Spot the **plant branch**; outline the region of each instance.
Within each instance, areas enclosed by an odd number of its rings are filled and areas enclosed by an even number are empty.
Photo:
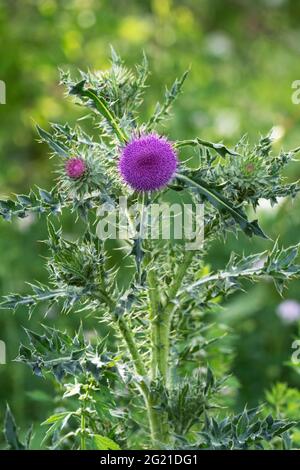
[[[106,302],[109,309],[112,314],[116,324],[127,347],[134,366],[134,369],[138,377],[137,385],[143,397],[145,405],[147,410],[151,435],[152,442],[155,446],[160,439],[161,433],[160,421],[158,412],[156,408],[156,403],[149,389],[147,382],[147,373],[143,361],[136,344],[134,336],[123,315],[117,316],[115,314],[116,305],[107,296]]]
[[[152,441],[154,446],[161,441],[162,434],[161,425],[161,421],[159,413],[157,409],[157,402],[150,390],[146,382],[147,376],[144,364],[138,350],[131,330],[122,316],[118,320],[119,329],[130,353],[136,372],[139,376],[138,386],[142,394],[147,410],[149,422]]]
[[[158,290],[158,284],[157,280],[156,275],[152,268],[148,273],[148,293],[150,304],[150,327],[151,331],[150,335],[151,349],[151,378],[155,379],[157,372],[157,323],[156,325],[159,310],[160,306],[160,302]]]
[[[165,384],[167,383],[168,375],[168,366],[170,342],[170,329],[172,316],[175,306],[173,302],[182,283],[184,277],[194,255],[194,251],[186,251],[182,262],[179,266],[174,276],[174,280],[169,289],[167,296],[167,303],[159,308],[157,313],[155,337],[157,350],[157,368]]]
[[[117,136],[121,142],[126,143],[128,139],[123,131],[119,126],[116,120],[116,119],[106,105],[105,102],[90,89],[87,89],[82,91],[82,95],[87,97],[91,99],[94,103],[96,107],[96,108],[107,120],[111,126],[114,130]]]

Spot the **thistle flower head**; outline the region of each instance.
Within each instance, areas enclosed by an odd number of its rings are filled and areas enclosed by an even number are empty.
[[[176,170],[177,164],[177,156],[170,142],[166,139],[154,134],[149,134],[131,140],[123,149],[119,163],[119,171],[125,182],[130,185],[133,189],[140,191],[150,191],[162,188],[168,184],[172,178]]]
[[[68,176],[72,179],[77,179],[81,178],[84,174],[86,170],[86,165],[83,159],[75,157],[68,160],[66,164],[66,172]]]

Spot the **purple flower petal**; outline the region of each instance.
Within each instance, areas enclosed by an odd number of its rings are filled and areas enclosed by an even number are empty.
[[[66,166],[66,171],[68,176],[72,179],[77,179],[81,177],[82,177],[86,170],[86,165],[84,161],[80,158],[72,158],[67,161]]]
[[[177,165],[177,158],[176,153],[168,140],[155,134],[149,134],[132,140],[123,149],[119,163],[119,170],[124,180],[128,184],[134,189],[140,191],[150,191],[159,189],[165,187],[170,181],[174,175]]]

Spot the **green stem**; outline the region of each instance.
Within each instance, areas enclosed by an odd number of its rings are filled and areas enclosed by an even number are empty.
[[[82,94],[85,96],[89,97],[94,103],[97,109],[107,120],[115,132],[121,142],[126,143],[128,139],[127,138],[125,134],[119,126],[116,119],[106,105],[104,101],[91,90],[90,89],[86,89]]]
[[[150,427],[152,442],[154,446],[161,440],[161,432],[160,415],[156,407],[157,403],[146,382],[145,383],[146,374],[146,370],[142,359],[137,348],[134,337],[131,330],[128,325],[123,316],[118,318],[118,323],[119,329],[125,342],[127,346],[133,362],[136,373],[140,376],[141,379],[138,384],[140,390],[143,396],[147,410]]]
[[[160,301],[158,291],[158,285],[155,273],[152,268],[148,273],[148,292],[150,307],[150,331],[151,353],[151,376],[152,380],[156,378],[157,372],[157,326],[158,314],[160,306]]]
[[[80,439],[81,443],[80,448],[82,450],[86,450],[85,430],[85,411],[84,407],[82,407],[81,412],[81,435]]]
[[[151,394],[147,400],[146,405],[148,416],[150,428],[152,444],[153,448],[156,449],[160,447],[160,444],[165,442],[165,435],[162,430],[162,419],[160,411],[157,408],[158,404],[156,399]]]
[[[174,145],[175,148],[179,148],[187,146],[198,146],[200,145],[208,148],[213,149],[220,155],[224,157],[225,156],[224,154],[234,155],[237,156],[241,156],[236,152],[226,147],[223,144],[210,142],[199,138],[195,138],[197,139],[191,139],[180,141],[175,142]]]
[[[157,360],[157,367],[164,382],[166,384],[168,380],[168,367],[170,343],[170,330],[172,315],[175,308],[173,301],[182,283],[185,274],[193,258],[194,252],[193,250],[185,252],[183,260],[179,266],[176,273],[175,272],[174,280],[169,289],[167,296],[167,303],[159,309],[157,314],[156,329]]]
[[[263,238],[268,238],[260,228],[255,221],[248,221],[247,215],[241,207],[233,205],[229,200],[201,179],[196,181],[182,174],[175,174],[176,178],[182,181],[189,186],[194,186],[202,196],[203,196],[220,212],[225,212],[229,214],[246,234],[250,235],[255,235],[259,236]]]
[[[169,349],[169,341],[171,320],[174,307],[173,301],[180,287],[185,274],[193,258],[194,251],[188,251],[184,253],[184,258],[175,275],[174,280],[169,289],[167,297],[167,301],[165,305],[161,304],[158,288],[158,282],[153,269],[148,272],[150,309],[151,333],[151,379],[161,378],[165,387],[167,384]],[[161,398],[155,389],[151,388],[151,380],[147,384],[147,373],[144,362],[136,343],[134,335],[123,315],[116,318],[117,325],[130,354],[134,367],[136,373],[139,377],[138,386],[144,399],[148,415],[152,441],[154,448],[158,448],[160,443],[164,444],[168,443],[169,431],[167,415],[160,410]],[[114,307],[113,303],[106,299],[109,307],[112,313],[114,312]]]
[[[191,263],[194,255],[195,254],[194,250],[190,250],[185,252],[184,255],[182,262],[181,262],[177,271],[175,275],[174,280],[170,287],[168,294],[168,302],[167,307],[169,303],[170,304],[175,297],[178,291],[181,286],[182,282],[187,270]]]
[[[151,374],[152,380],[161,379],[165,388],[167,386],[168,378],[169,349],[170,347],[170,328],[173,311],[175,307],[173,301],[176,296],[186,272],[192,260],[194,252],[190,251],[184,253],[184,258],[177,271],[167,294],[167,302],[163,306],[159,294],[159,283],[155,272],[153,268],[149,270],[147,278],[148,282],[148,291],[150,307],[151,339]],[[159,419],[155,426],[155,431],[157,431],[159,437],[158,441],[167,444],[169,439],[169,429],[168,418],[164,412],[160,410],[159,416],[155,415],[154,418],[155,420]],[[161,396],[156,404],[160,405]]]
[[[160,418],[158,410],[156,408],[157,403],[147,384],[147,375],[144,363],[137,347],[133,333],[123,316],[115,318],[120,332],[127,347],[133,363],[136,374],[140,376],[140,380],[138,383],[138,387],[143,397],[147,410],[153,447],[158,442],[160,442],[161,436]],[[106,302],[113,316],[115,307],[114,303],[107,297]]]
[[[131,356],[136,372],[136,373],[142,377],[146,377],[146,370],[142,359],[137,348],[132,331],[129,327],[123,316],[120,316],[117,321],[118,323],[119,329],[125,341]]]

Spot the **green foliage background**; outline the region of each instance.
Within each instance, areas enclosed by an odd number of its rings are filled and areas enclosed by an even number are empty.
[[[152,74],[143,114],[148,115],[166,85],[191,65],[191,71],[180,100],[176,104],[173,118],[164,131],[172,138],[187,138],[197,135],[202,138],[232,144],[246,132],[253,142],[260,133],[265,135],[274,125],[278,136],[277,147],[293,148],[300,145],[300,107],[292,103],[292,81],[299,79],[300,32],[298,27],[300,16],[300,4],[292,0],[180,0],[68,0],[2,0],[0,7],[1,55],[0,66],[0,79],[5,81],[7,89],[6,105],[0,105],[0,198],[15,192],[26,194],[31,186],[52,187],[54,162],[48,158],[46,145],[37,143],[35,121],[47,129],[47,121],[74,123],[84,112],[64,99],[62,88],[58,86],[58,68],[102,69],[108,66],[109,46],[113,45],[129,65],[139,61],[144,50],[148,57]],[[294,390],[282,387],[273,391],[281,396],[275,402],[283,403],[282,409],[277,409],[269,392],[268,401],[277,414],[283,412],[294,419],[299,417],[300,381],[297,371],[286,365],[292,353],[291,345],[297,334],[297,323],[286,327],[276,314],[276,308],[281,301],[272,284],[264,283],[246,286],[246,292],[234,295],[216,320],[232,330],[232,338],[225,343],[234,352],[231,368],[237,379],[238,391],[231,401],[232,408],[238,411],[245,402],[252,406],[265,399],[265,392],[279,382],[287,383]],[[43,311],[37,311],[29,322],[26,310],[20,309],[15,316],[3,311],[0,318],[0,338],[7,343],[7,365],[0,365],[0,416],[3,416],[5,401],[9,401],[19,424],[43,421],[56,402],[52,388],[20,364],[14,363],[20,341],[24,338],[23,326],[37,330],[40,323],[72,330],[80,324],[79,315],[61,316],[55,311],[43,320]],[[0,221],[0,294],[27,291],[25,281],[44,280],[43,259],[45,247],[36,241],[46,238],[44,223],[37,220],[26,219],[10,224]],[[277,209],[259,208],[262,226],[272,238],[280,237],[280,241],[288,245],[299,241],[299,221],[300,198],[294,202],[284,200]],[[223,267],[232,251],[239,252],[256,251],[265,248],[259,240],[250,241],[242,236],[238,239],[228,238],[225,244],[217,243],[211,248],[210,262],[213,267]],[[300,300],[299,286],[295,281],[284,294],[284,298]],[[287,176],[294,180],[300,177],[300,162],[293,162]],[[67,217],[63,228],[71,234],[80,229]],[[92,318],[86,318],[85,330],[91,330],[96,326]]]

